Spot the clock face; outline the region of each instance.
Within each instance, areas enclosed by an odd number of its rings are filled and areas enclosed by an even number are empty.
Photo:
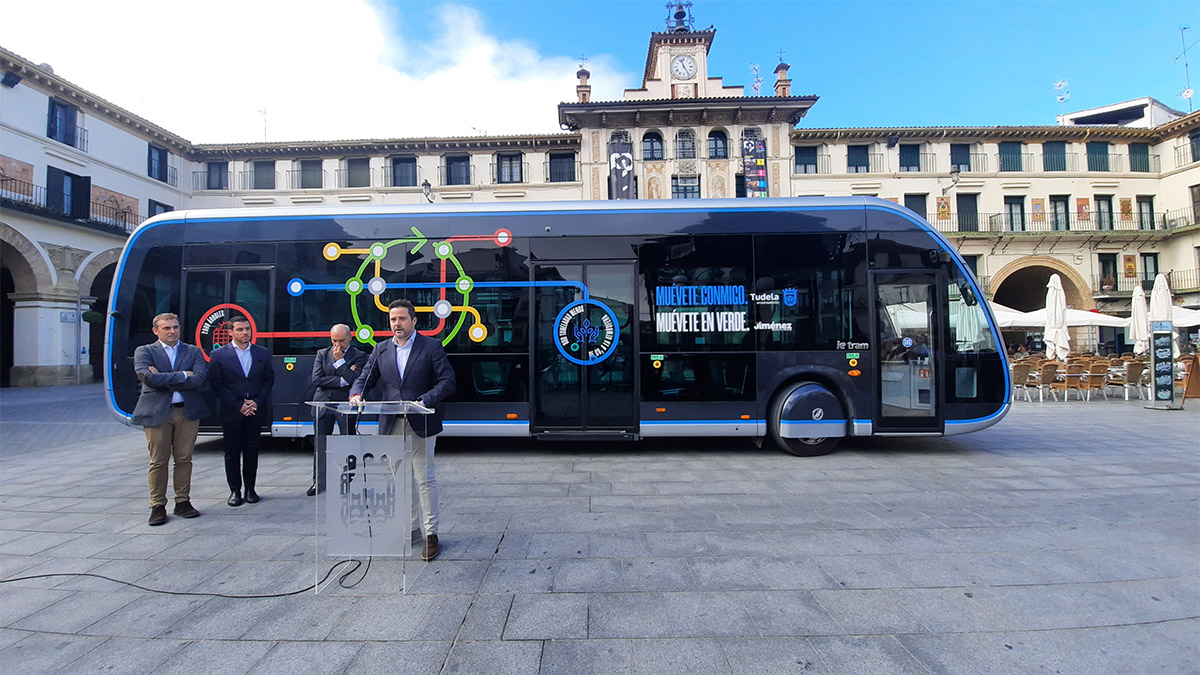
[[[691,56],[685,55],[681,55],[674,58],[671,64],[671,73],[678,79],[688,79],[694,76],[696,72],[696,62]]]

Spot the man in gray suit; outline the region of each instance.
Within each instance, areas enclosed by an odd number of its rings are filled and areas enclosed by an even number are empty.
[[[331,345],[318,351],[312,369],[312,378],[314,389],[313,401],[347,401],[351,386],[362,373],[369,355],[351,346],[352,333],[346,324],[335,324],[330,331]],[[335,421],[342,435],[355,435],[357,426],[357,417],[328,411],[321,411],[314,420],[315,428],[314,480],[307,492],[307,496],[314,496],[323,486],[325,453],[325,438],[332,433]]]
[[[155,526],[166,522],[166,496],[169,460],[174,460],[175,514],[185,518],[193,518],[201,515],[190,503],[190,488],[192,469],[192,456],[200,420],[208,414],[208,408],[198,391],[205,383],[207,365],[201,350],[180,341],[181,329],[178,317],[172,313],[162,313],[153,318],[152,329],[159,341],[136,348],[134,356],[135,371],[143,387],[132,417],[133,423],[144,427],[150,457],[149,478],[151,514],[148,525]]]
[[[420,537],[422,523],[417,520],[418,514],[423,516],[425,541],[421,556],[423,560],[431,560],[439,554],[438,527],[438,500],[434,464],[435,437],[443,430],[441,405],[455,390],[457,380],[440,341],[416,333],[416,313],[413,304],[406,299],[398,299],[389,304],[389,320],[394,338],[376,344],[361,375],[350,388],[350,402],[361,402],[365,393],[379,384],[383,400],[416,402],[434,410],[431,414],[408,415],[405,420],[393,415],[380,415],[379,435],[402,435],[406,445],[412,449],[412,465],[416,490],[412,491],[412,533],[414,541]]]

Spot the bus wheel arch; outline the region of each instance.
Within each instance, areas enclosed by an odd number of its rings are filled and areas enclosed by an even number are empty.
[[[771,398],[767,411],[767,430],[772,443],[781,450],[797,456],[820,456],[833,452],[846,432],[846,406],[837,387],[823,378],[808,373],[783,384]],[[805,431],[820,428],[825,435],[806,435]]]

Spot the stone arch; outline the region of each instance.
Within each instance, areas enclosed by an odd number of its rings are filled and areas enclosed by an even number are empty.
[[[81,270],[78,277],[78,287],[81,293],[86,294],[91,290],[97,276],[104,268],[118,262],[122,248],[112,248],[91,257]]]
[[[1004,266],[991,277],[990,285],[994,299],[1006,280],[1023,271],[1038,267],[1047,268],[1061,276],[1068,305],[1077,309],[1088,310],[1097,308],[1088,282],[1071,266],[1059,259],[1051,256],[1024,256]],[[1042,307],[1040,303],[1034,309]],[[1004,304],[1001,299],[996,300]]]
[[[15,293],[52,293],[55,286],[53,274],[41,250],[31,241],[7,223],[0,223],[0,241],[15,251],[16,255],[9,254],[4,256],[5,265],[10,269],[14,277]]]

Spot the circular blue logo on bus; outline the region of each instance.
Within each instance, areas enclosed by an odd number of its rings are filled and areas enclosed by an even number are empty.
[[[614,311],[603,303],[593,299],[574,301],[566,306],[558,313],[555,321],[557,336],[556,345],[560,353],[570,362],[583,366],[593,365],[606,359],[615,351],[619,340],[618,320]]]

